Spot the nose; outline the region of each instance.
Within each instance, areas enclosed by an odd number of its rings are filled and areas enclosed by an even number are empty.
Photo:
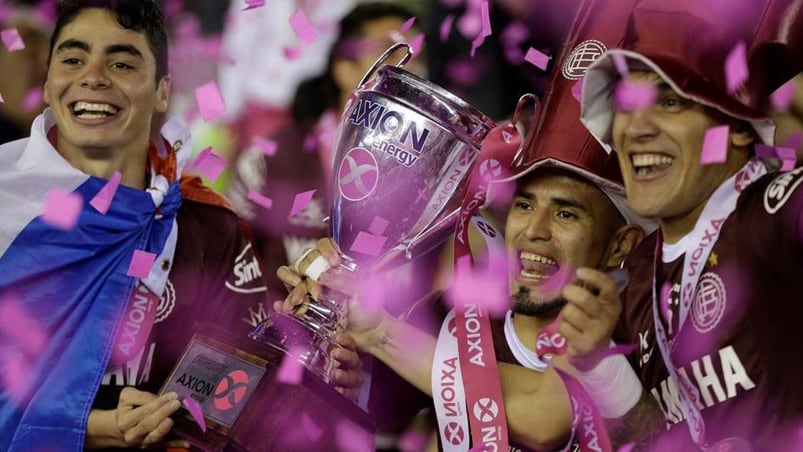
[[[85,71],[81,79],[81,86],[91,89],[100,89],[109,87],[110,82],[106,74],[104,65],[100,63],[88,63]]]
[[[546,209],[535,209],[531,214],[524,231],[523,235],[527,240],[532,241],[540,240],[547,241],[551,238],[551,213]]]
[[[652,115],[650,110],[641,110],[624,113],[626,112],[617,113],[614,119],[614,139],[621,141],[636,143],[646,142],[658,134],[658,129],[652,119]]]

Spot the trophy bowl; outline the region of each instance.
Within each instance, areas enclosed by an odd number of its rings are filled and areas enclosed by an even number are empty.
[[[386,270],[424,254],[442,242],[454,226],[469,175],[479,154],[481,141],[496,124],[481,112],[446,90],[402,68],[412,56],[412,49],[407,43],[398,43],[388,49],[367,72],[345,106],[334,147],[331,218],[331,236],[345,252],[341,255],[342,269],[360,276]],[[317,301],[310,299],[296,315],[274,313],[251,334],[251,338],[287,352],[292,347],[304,347],[300,360],[311,370],[326,381],[333,365],[324,350],[333,345],[330,337],[345,328],[347,294],[327,290],[323,300]],[[383,64],[395,51],[406,48],[406,54],[396,66]]]

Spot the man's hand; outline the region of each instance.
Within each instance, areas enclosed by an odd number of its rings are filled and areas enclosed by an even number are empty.
[[[123,447],[137,447],[142,448],[157,447],[190,447],[186,441],[172,441],[164,442],[165,437],[173,427],[173,420],[169,417],[181,407],[177,394],[173,392],[160,396],[130,387],[126,387],[121,392],[117,408],[113,410],[92,410],[88,419],[86,445],[87,448]]]
[[[356,344],[349,334],[341,333],[332,338],[341,347],[336,347],[331,351],[330,356],[334,359],[336,368],[331,372],[331,380],[336,390],[351,400],[356,401],[358,397],[364,380],[362,370],[363,363],[359,355],[356,350]]]
[[[603,272],[587,268],[582,268],[577,271],[577,281],[563,288],[562,295],[568,302],[561,312],[561,322],[557,331],[568,341],[567,356],[571,365],[581,371],[587,371],[595,367],[603,357],[603,352],[609,348],[612,335],[622,307],[615,281]]]
[[[345,301],[347,314],[347,331],[356,341],[357,347],[363,351],[368,345],[368,341],[373,339],[373,333],[379,326],[386,314],[383,309],[368,309],[363,307],[358,295],[359,289],[359,281],[355,280],[354,275],[340,269],[339,247],[331,238],[323,238],[318,241],[316,248],[307,253],[291,266],[282,266],[277,271],[277,277],[285,284],[289,291],[288,297],[283,301],[274,302],[274,308],[277,312],[292,313],[303,311],[310,297],[314,300],[320,300],[323,296],[323,287],[347,294],[349,298]],[[320,274],[317,282],[306,275],[310,266],[319,257],[325,259],[329,266],[327,270]]]

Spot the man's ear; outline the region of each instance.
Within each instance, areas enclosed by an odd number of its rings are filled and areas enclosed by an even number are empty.
[[[752,127],[748,122],[740,121],[736,124],[732,124],[730,128],[729,137],[731,145],[736,148],[745,148],[753,144],[756,140],[756,134]]]
[[[643,230],[640,226],[633,224],[627,224],[616,230],[607,249],[604,262],[604,267],[608,269],[618,268],[643,239],[645,234]]]
[[[169,75],[166,75],[158,82],[157,87],[156,99],[155,108],[156,112],[160,113],[164,113],[167,111],[169,104],[169,99],[171,87],[171,79]]]

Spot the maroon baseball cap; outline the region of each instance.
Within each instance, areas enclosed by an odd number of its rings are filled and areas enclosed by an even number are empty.
[[[607,151],[611,150],[611,125],[614,113],[612,100],[614,88],[620,77],[614,59],[616,55],[623,57],[630,67],[654,71],[679,94],[698,103],[715,108],[731,117],[751,122],[764,144],[773,144],[775,127],[766,110],[766,101],[772,92],[803,69],[803,0],[671,0],[639,0],[628,21],[628,33],[621,48],[609,51],[588,69],[583,88],[581,119]],[[727,57],[740,42],[745,44],[749,79],[732,94],[728,93],[725,65]]]
[[[621,46],[625,37],[625,27],[621,26],[638,0],[583,0],[575,4],[577,8],[562,48],[557,56],[544,97],[537,110],[535,138],[528,143],[519,177],[542,168],[555,168],[574,173],[591,182],[607,195],[627,223],[639,225],[648,233],[655,229],[656,224],[635,214],[626,201],[622,176],[616,156],[603,152],[599,144],[580,121],[580,102],[575,93],[588,67],[610,47]]]

